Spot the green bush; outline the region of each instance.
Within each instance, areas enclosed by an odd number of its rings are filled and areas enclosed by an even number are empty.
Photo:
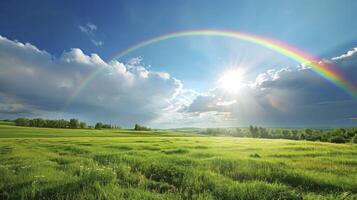
[[[338,136],[330,138],[330,142],[335,143],[345,143],[346,142],[344,138],[340,136]]]

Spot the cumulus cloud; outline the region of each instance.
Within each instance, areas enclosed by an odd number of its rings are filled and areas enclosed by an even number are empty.
[[[240,94],[228,94],[218,88],[212,90],[209,94],[199,95],[193,100],[191,104],[182,110],[186,113],[207,113],[216,112],[229,113],[230,118],[235,119],[233,125],[244,125],[255,124],[275,126],[320,126],[353,125],[357,110],[357,100],[352,97],[335,85],[329,82],[317,74],[312,69],[302,66],[294,68],[283,68],[279,70],[269,70],[258,75],[255,81],[241,89]],[[327,62],[339,68],[350,80],[354,80],[357,76],[357,48],[354,49],[340,56],[325,60],[320,62]]]
[[[81,32],[87,35],[90,40],[95,46],[99,47],[103,45],[104,43],[101,41],[94,38],[96,38],[95,31],[97,31],[98,27],[94,24],[89,22],[87,24],[83,25],[79,25],[78,27]]]
[[[134,123],[148,123],[156,118],[171,105],[170,101],[182,91],[182,83],[167,73],[150,71],[138,61],[127,64],[116,61],[105,62],[96,54],[87,55],[80,50],[75,48],[63,53],[59,58],[55,57],[45,51],[40,50],[31,44],[16,42],[0,36],[0,111],[4,117],[5,113],[25,113],[29,111],[38,113],[55,112],[60,112],[95,121],[103,121],[128,126]],[[84,85],[85,81],[94,73],[98,74]]]

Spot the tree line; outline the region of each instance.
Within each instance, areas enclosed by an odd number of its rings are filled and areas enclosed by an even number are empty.
[[[96,129],[106,129],[119,128],[119,127],[111,125],[112,124],[106,124],[99,122],[96,123],[94,127],[89,125],[89,127],[86,122],[79,121],[78,119],[73,118],[69,120],[61,119],[54,119],[34,118],[33,119],[27,118],[18,118],[14,120],[15,125],[18,126],[34,127],[53,128],[59,128],[80,129],[87,129],[85,128],[91,129],[95,128]]]
[[[325,129],[291,129],[271,128],[267,128],[256,126],[251,126],[248,128],[211,128],[205,129],[199,133],[203,134],[215,136],[221,136],[244,137],[261,138],[282,139],[301,140],[316,141],[336,143],[349,143],[347,142],[357,143],[357,127],[353,128],[347,128]]]

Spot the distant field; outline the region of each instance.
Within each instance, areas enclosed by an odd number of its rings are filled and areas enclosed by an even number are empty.
[[[78,130],[17,127],[9,125],[0,125],[0,199],[357,199],[357,144],[337,144],[300,141],[222,137],[204,137],[186,132],[163,131],[99,130]]]
[[[137,131],[122,129],[105,129],[101,130],[91,129],[67,129],[45,128],[24,127],[9,125],[4,125],[0,124],[0,138],[40,138],[63,137],[145,137],[172,136],[170,137],[177,136],[197,136],[196,134],[190,133],[182,133],[171,131],[166,131],[162,130],[156,131]]]
[[[15,125],[15,123],[13,122],[4,121],[0,120],[0,125]]]

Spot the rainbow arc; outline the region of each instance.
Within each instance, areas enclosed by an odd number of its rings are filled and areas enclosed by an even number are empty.
[[[192,36],[216,36],[236,39],[251,42],[256,44],[270,49],[280,53],[296,61],[304,64],[311,67],[315,72],[324,78],[345,91],[353,97],[357,99],[357,86],[347,79],[339,69],[325,62],[321,62],[321,60],[315,57],[292,46],[282,42],[274,39],[256,35],[233,31],[219,30],[213,30],[209,29],[207,30],[192,30],[177,32],[166,34],[151,38],[147,40],[138,43],[120,52],[115,54],[110,60],[117,59],[121,58],[137,50],[145,47],[154,43],[172,39],[176,38]],[[73,94],[69,102],[71,102],[80,92],[85,86],[99,74],[102,69],[99,69],[86,78]]]

